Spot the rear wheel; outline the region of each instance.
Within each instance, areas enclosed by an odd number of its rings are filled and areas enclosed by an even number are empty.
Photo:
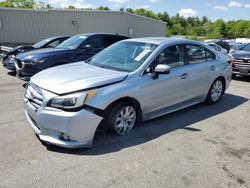
[[[113,107],[109,114],[107,118],[109,127],[113,129],[115,132],[117,134],[121,136],[126,134],[129,133],[136,123],[137,117],[137,112],[135,108],[132,104],[122,102]]]
[[[217,103],[223,94],[223,93],[225,89],[225,85],[222,79],[219,78],[215,80],[210,88],[209,93],[208,91],[206,102],[209,104],[213,104]]]

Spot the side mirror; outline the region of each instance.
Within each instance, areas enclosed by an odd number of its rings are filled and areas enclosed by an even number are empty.
[[[171,67],[168,65],[164,64],[160,64],[156,66],[154,72],[158,74],[169,74],[171,70]]]
[[[169,74],[171,71],[171,67],[165,64],[160,64],[156,66],[153,73],[152,78],[154,79],[158,79],[160,73],[161,74]]]

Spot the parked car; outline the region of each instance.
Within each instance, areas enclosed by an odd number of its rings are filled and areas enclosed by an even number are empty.
[[[121,40],[129,38],[127,37],[115,34],[101,33],[89,33],[87,34],[82,34],[76,35],[72,37],[65,41],[54,49],[43,49],[30,52],[19,55],[15,58],[15,64],[17,71],[17,76],[24,80],[29,80],[31,76],[47,68],[59,65],[85,60],[91,57],[110,45]]]
[[[207,43],[207,45],[211,46],[213,48],[223,54],[227,56],[228,54],[227,50],[223,48],[215,43]]]
[[[45,39],[31,46],[26,45],[18,46],[14,48],[5,54],[2,58],[2,60],[3,66],[10,70],[15,71],[16,71],[14,60],[17,55],[20,54],[30,51],[43,48],[54,48],[56,47],[64,41],[70,37],[62,36],[56,36],[58,37],[53,37]]]
[[[26,87],[24,95],[25,113],[28,121],[31,127],[41,140],[56,145],[69,148],[86,147],[91,146],[94,135],[99,125],[106,126],[114,131],[119,135],[123,135],[129,132],[135,125],[141,121],[150,119],[190,106],[205,101],[210,104],[218,102],[221,97],[229,86],[231,79],[232,68],[225,56],[202,43],[194,41],[180,39],[158,38],[142,38],[140,39],[130,39],[119,42],[107,48],[92,58],[85,62],[80,62],[56,67],[45,70],[32,77]]]
[[[246,43],[248,44],[242,44],[238,46],[232,50],[230,52],[230,56],[232,57],[233,61],[233,76],[235,77],[237,75],[243,75],[250,76],[250,43]]]
[[[232,46],[231,46],[229,54],[230,53],[233,51],[236,51],[240,49],[246,45],[245,43],[238,43],[236,44]]]
[[[227,43],[227,39],[207,39],[209,40],[205,40],[204,42],[209,43],[214,43],[227,50],[228,53],[230,50],[230,45],[228,41]]]

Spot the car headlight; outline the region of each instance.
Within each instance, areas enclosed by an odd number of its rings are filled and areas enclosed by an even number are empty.
[[[44,63],[42,62],[46,61],[46,59],[42,59],[40,60],[28,60],[24,61],[24,64],[29,64],[36,65],[34,64]]]
[[[33,65],[42,63],[46,61],[48,59],[39,59],[41,60],[36,60],[32,61],[32,63]]]
[[[50,100],[49,101],[47,104],[48,107],[58,108],[59,109],[68,110],[77,109],[83,106],[89,100],[95,95],[96,91],[97,90],[92,90],[88,92],[82,92],[70,94],[68,95],[55,97]]]

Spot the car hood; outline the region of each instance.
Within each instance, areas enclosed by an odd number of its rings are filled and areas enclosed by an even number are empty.
[[[65,65],[55,67],[47,69],[39,73],[32,77],[30,82],[33,83],[39,87],[57,94],[64,94],[87,89],[99,87],[110,84],[118,82],[123,80],[127,77],[128,73],[101,68],[93,65],[87,64],[83,62],[79,62],[77,63],[73,63]]]
[[[17,56],[15,57],[18,59],[22,61],[28,60],[32,59],[33,60],[39,59],[45,57],[56,55],[59,55],[65,53],[71,52],[72,50],[67,49],[51,48],[45,48],[43,49],[39,49],[24,53]]]
[[[250,52],[244,51],[233,51],[231,54],[234,58],[239,59],[250,59]]]
[[[6,53],[6,55],[14,55],[12,54],[16,55],[18,55],[16,54],[22,52],[22,50],[32,49],[34,48],[26,45],[19,45],[21,46],[17,46],[11,49],[11,50]]]

